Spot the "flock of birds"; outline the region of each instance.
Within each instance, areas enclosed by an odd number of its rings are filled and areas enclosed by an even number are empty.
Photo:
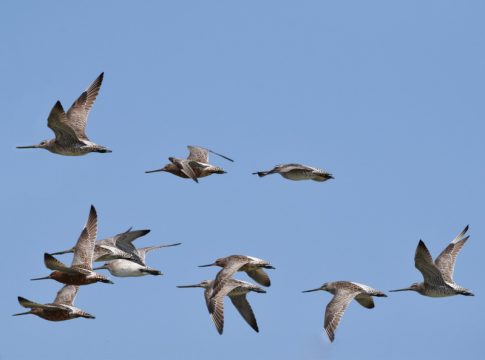
[[[62,321],[80,317],[95,319],[92,315],[72,305],[80,286],[100,282],[113,284],[110,279],[94,271],[106,269],[115,277],[134,277],[148,275],[163,275],[160,271],[149,267],[144,259],[150,250],[181,245],[180,243],[136,248],[132,241],[147,234],[150,230],[128,230],[113,237],[96,241],[97,229],[97,213],[92,205],[88,218],[75,246],[68,250],[44,254],[44,265],[52,271],[49,275],[31,280],[52,279],[64,284],[52,303],[42,304],[18,297],[20,305],[31,310],[13,316],[33,314],[50,321]],[[238,272],[244,272],[261,286],[268,287],[272,284],[264,269],[274,269],[270,262],[255,257],[243,255],[231,255],[200,267],[213,266],[221,267],[214,280],[205,280],[197,284],[177,286],[181,288],[203,287],[206,306],[217,331],[222,335],[224,324],[224,297],[228,297],[244,319],[255,331],[260,332],[255,315],[246,297],[249,292],[266,293],[264,289],[254,284],[232,278]],[[99,92],[104,76],[102,72],[95,81],[83,92],[66,113],[58,100],[48,116],[48,126],[55,134],[55,139],[41,141],[38,145],[23,146],[17,148],[43,148],[60,155],[77,156],[92,152],[107,153],[112,152],[108,148],[90,141],[85,132],[89,112]],[[455,295],[474,296],[471,291],[454,283],[453,273],[457,255],[468,239],[468,225],[441,253],[434,261],[424,242],[420,239],[415,254],[415,266],[422,274],[424,281],[405,288],[390,291],[414,291],[428,297],[443,297]],[[348,281],[326,282],[318,288],[304,291],[309,292],[323,290],[331,293],[333,297],[326,307],[324,322],[324,328],[330,340],[334,341],[335,331],[347,307],[353,299],[367,309],[375,308],[373,297],[388,297],[385,293],[365,285]],[[198,179],[213,174],[225,174],[224,170],[220,167],[209,164],[209,152],[230,161],[234,160],[203,147],[188,146],[189,152],[187,159],[169,157],[170,163],[159,169],[145,172],[150,173],[163,171],[198,182]],[[289,180],[311,180],[322,182],[333,178],[332,174],[320,169],[300,164],[280,164],[269,170],[252,173],[261,177],[272,174],[279,174]],[[53,256],[73,252],[72,266],[67,266]],[[101,266],[93,268],[93,262],[106,262]]]

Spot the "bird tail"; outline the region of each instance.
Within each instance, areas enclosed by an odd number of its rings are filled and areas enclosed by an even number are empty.
[[[159,271],[154,269],[142,269],[139,271],[146,273],[156,276],[164,275]]]

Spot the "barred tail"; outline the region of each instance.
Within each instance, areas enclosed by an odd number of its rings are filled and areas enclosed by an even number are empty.
[[[95,316],[92,315],[88,313],[81,311],[79,315],[81,317],[89,319],[95,319]]]

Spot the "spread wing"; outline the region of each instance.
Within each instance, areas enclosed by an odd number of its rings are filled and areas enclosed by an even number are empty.
[[[212,291],[208,304],[208,309],[212,320],[219,334],[223,334],[224,318],[224,297],[231,291],[240,285],[234,284],[227,284],[216,294]]]
[[[246,271],[247,274],[258,283],[264,286],[269,287],[271,284],[270,279],[268,275],[262,268],[254,270]]]
[[[101,73],[94,81],[87,90],[85,90],[73,104],[67,113],[67,117],[69,120],[70,126],[73,130],[78,138],[84,139],[88,140],[88,139],[85,133],[85,129],[87,122],[89,112],[98,94],[104,77],[104,73]]]
[[[239,259],[233,259],[221,270],[217,274],[213,284],[213,298],[217,294],[224,288],[227,281],[229,279],[243,266],[247,263],[247,260]]]
[[[63,143],[75,143],[79,142],[78,138],[75,131],[71,126],[67,116],[60,102],[61,101],[57,101],[50,113],[48,119],[48,127],[55,133],[56,141]]]
[[[248,301],[247,302],[246,294],[235,296],[229,296],[231,301],[241,315],[250,326],[257,332],[259,332],[259,330],[255,316],[251,307]]]
[[[144,266],[146,266],[145,260],[146,254],[150,251],[164,247],[160,245],[158,246],[151,246],[139,248],[135,251],[137,251],[137,254],[142,261]]]
[[[97,214],[94,206],[91,206],[90,211],[87,222],[76,244],[73,257],[72,267],[77,266],[86,269],[92,270],[92,265],[95,243],[97,232]]]
[[[464,237],[465,233],[468,232],[468,224],[463,231],[447,246],[435,260],[435,264],[440,271],[445,281],[453,283],[453,275],[456,258],[458,254],[466,242],[468,240],[469,236]]]
[[[137,250],[133,244],[133,241],[140,237],[144,236],[150,232],[150,230],[139,230],[131,231],[131,227],[129,230],[123,233],[115,235],[115,243],[118,248],[126,252],[133,253]]]
[[[335,331],[346,309],[351,301],[358,292],[343,289],[339,289],[331,300],[326,307],[324,323],[324,328],[331,342],[333,342],[335,335]]]
[[[189,150],[189,155],[187,159],[189,160],[193,160],[198,162],[207,163],[209,162],[209,158],[208,154],[209,152],[225,159],[229,161],[234,162],[235,161],[221,154],[215,152],[209,149],[196,146],[189,146],[191,145],[187,146]]]
[[[79,287],[80,286],[68,285],[63,286],[58,292],[56,297],[53,303],[56,304],[61,304],[68,305],[72,306],[75,298],[77,294]]]
[[[375,307],[375,305],[372,297],[368,295],[364,294],[360,294],[355,296],[355,300],[362,306],[366,308],[371,309]]]
[[[420,240],[415,253],[415,267],[423,274],[424,282],[435,285],[446,285],[442,275],[440,271],[434,263],[430,253],[426,246],[422,240]]]
[[[186,147],[189,149],[189,154],[187,158],[189,160],[191,160],[204,163],[208,163],[209,159],[209,154],[208,156],[209,151],[207,149],[195,146],[190,146],[190,145]]]
[[[46,267],[51,270],[55,271],[59,271],[67,273],[77,273],[76,271],[70,268],[58,260],[53,256],[47,253],[44,253],[44,262]]]
[[[24,307],[27,308],[40,308],[48,310],[55,309],[55,307],[45,304],[41,304],[33,302],[25,298],[19,296],[18,299],[19,304]]]

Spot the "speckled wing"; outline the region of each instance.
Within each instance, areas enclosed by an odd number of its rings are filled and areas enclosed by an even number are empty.
[[[225,284],[221,290],[216,295],[213,291],[208,302],[208,309],[212,320],[219,334],[223,334],[224,318],[224,297],[231,291],[240,285],[234,284]]]
[[[371,296],[364,294],[359,294],[355,296],[355,300],[362,306],[366,308],[371,309],[375,307],[375,305],[372,296]]]
[[[59,290],[53,303],[56,304],[60,304],[72,306],[75,298],[77,294],[79,287],[79,286],[70,285],[66,285]]]
[[[264,286],[269,287],[271,284],[270,279],[267,273],[262,269],[256,269],[254,270],[246,271],[247,274],[254,280],[258,283]]]
[[[434,263],[430,253],[426,246],[422,240],[420,240],[416,250],[415,257],[415,267],[422,273],[425,283],[436,285],[446,285],[442,275],[440,271]]]
[[[207,163],[209,162],[209,156],[208,154],[209,152],[220,157],[232,162],[234,162],[234,160],[223,155],[219,153],[213,151],[209,149],[196,146],[189,146],[191,145],[187,146],[189,150],[189,155],[187,159],[189,160],[193,160],[198,162]]]
[[[92,264],[94,251],[95,241],[97,233],[97,214],[94,206],[91,206],[90,211],[87,222],[76,244],[74,252],[73,259],[71,267],[79,267],[85,269],[92,270]]]
[[[209,151],[207,149],[195,146],[190,146],[190,145],[186,147],[189,149],[189,154],[187,158],[189,160],[191,160],[204,163],[208,163],[209,159],[209,154],[208,156]]]
[[[229,296],[230,300],[248,324],[257,332],[259,332],[259,330],[255,316],[251,307],[248,301],[247,302],[246,294],[242,294],[244,295]]]
[[[87,90],[85,90],[73,104],[67,113],[67,117],[69,121],[70,126],[76,134],[78,138],[88,140],[88,138],[85,133],[85,129],[87,122],[89,112],[98,94],[104,77],[104,73],[101,73],[94,81]]]
[[[245,265],[249,261],[246,259],[232,259],[223,269],[218,272],[214,281],[213,286],[213,297],[221,291],[225,287],[227,280],[231,278],[241,267]]]
[[[324,328],[331,342],[333,342],[335,337],[335,331],[345,311],[349,304],[357,293],[358,292],[343,289],[339,289],[331,300],[326,307],[324,323]]]
[[[55,133],[56,141],[65,144],[70,144],[79,142],[76,134],[74,130],[70,125],[68,118],[60,102],[61,101],[57,101],[50,113],[48,117],[48,127]]]
[[[468,240],[469,236],[464,237],[465,233],[469,230],[467,225],[464,230],[447,246],[435,260],[435,264],[440,271],[445,281],[454,283],[453,278],[454,268],[457,256],[460,251],[466,242]]]

